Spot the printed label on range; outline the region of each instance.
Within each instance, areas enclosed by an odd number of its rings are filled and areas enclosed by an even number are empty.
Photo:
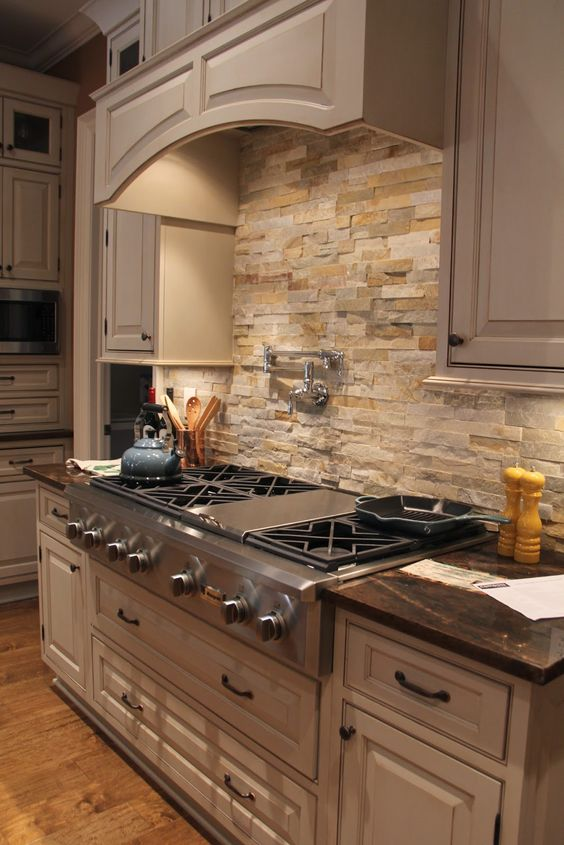
[[[202,587],[201,595],[203,599],[207,601],[211,604],[217,606],[221,605],[225,598],[224,592],[218,589],[208,585]]]

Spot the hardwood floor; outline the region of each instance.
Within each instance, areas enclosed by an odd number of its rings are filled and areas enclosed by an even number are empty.
[[[38,606],[36,600],[0,606],[0,845],[154,845],[206,845],[209,841],[191,825],[181,810],[170,803],[143,778],[95,728],[70,707],[50,686],[53,673],[40,659]]]

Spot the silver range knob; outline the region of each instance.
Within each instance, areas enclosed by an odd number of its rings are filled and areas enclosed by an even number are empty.
[[[98,528],[94,528],[92,529],[83,531],[82,538],[83,544],[85,549],[90,549],[97,548],[102,542],[102,531]]]
[[[148,570],[150,566],[150,559],[148,554],[144,549],[139,549],[134,552],[127,555],[128,566],[130,573],[134,574],[138,572],[144,572]]]
[[[84,523],[80,520],[72,522],[68,522],[65,527],[65,534],[67,538],[72,540],[81,538],[84,530]]]
[[[106,544],[106,554],[107,558],[110,563],[115,563],[121,560],[125,560],[128,551],[125,542],[121,540],[117,540],[114,542]]]
[[[184,595],[189,596],[195,593],[197,588],[196,578],[191,570],[185,570],[180,573],[175,574],[171,576],[170,581],[171,590],[173,595],[178,597]]]
[[[224,600],[221,605],[221,611],[224,622],[228,625],[234,623],[241,624],[247,622],[251,615],[251,610],[247,600],[243,597],[238,595],[230,599]]]
[[[257,638],[262,642],[274,641],[282,639],[287,634],[287,623],[283,616],[280,612],[274,610],[267,614],[257,618],[256,630]]]

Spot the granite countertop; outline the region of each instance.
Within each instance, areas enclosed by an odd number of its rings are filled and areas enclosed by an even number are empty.
[[[324,592],[324,598],[337,606],[438,646],[538,684],[545,684],[564,673],[564,618],[548,620],[533,621],[478,591],[454,586],[409,574],[400,569],[392,569],[331,588]],[[461,568],[493,574],[501,578],[518,578],[564,574],[564,555],[543,550],[540,564],[531,566],[514,563],[511,559],[498,557],[495,540],[482,546],[432,557],[437,561],[453,564]]]
[[[84,483],[90,480],[92,476],[77,470],[69,470],[64,463],[53,463],[41,465],[27,466],[23,468],[23,473],[43,483],[63,491],[68,484]]]

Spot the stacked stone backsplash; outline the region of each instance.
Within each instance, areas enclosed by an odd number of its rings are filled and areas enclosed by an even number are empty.
[[[202,398],[213,391],[223,399],[223,413],[208,434],[214,457],[364,493],[413,492],[457,498],[483,509],[501,510],[505,501],[499,475],[503,467],[518,461],[527,468],[532,464],[547,477],[542,514],[550,522],[545,533],[546,544],[564,546],[564,397],[508,393],[496,390],[428,389],[422,382],[435,368],[439,250],[441,153],[365,129],[354,129],[330,138],[295,129],[267,127],[249,132],[242,144],[240,216],[237,231],[234,288],[234,369],[170,369],[164,373],[167,385],[197,385]],[[331,397],[325,410],[316,408],[307,400],[300,402],[292,420],[286,413],[288,389],[301,378],[302,361],[294,361],[292,370],[276,370],[269,376],[262,373],[263,342],[277,349],[339,349],[345,352],[345,372],[342,381],[315,362],[316,377],[327,382]]]

